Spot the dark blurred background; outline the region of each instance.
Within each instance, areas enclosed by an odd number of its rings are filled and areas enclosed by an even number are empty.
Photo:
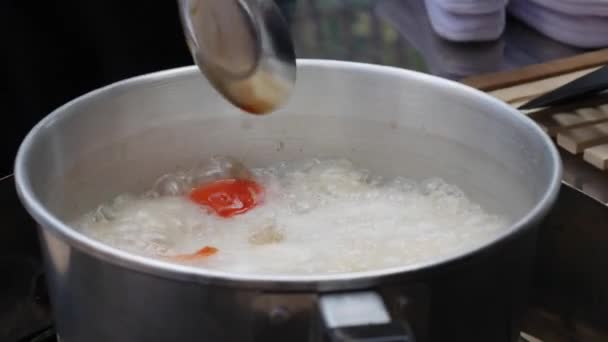
[[[0,32],[3,62],[0,66],[4,123],[0,137],[0,175],[10,173],[18,144],[30,128],[39,120],[55,108],[75,97],[100,86],[135,75],[172,67],[192,64],[182,35],[175,1],[128,1],[114,0],[92,1],[73,0],[45,1],[2,0],[0,10]]]

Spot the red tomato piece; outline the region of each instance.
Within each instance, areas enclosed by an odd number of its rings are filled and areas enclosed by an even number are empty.
[[[192,190],[189,196],[192,201],[196,203],[210,208],[218,215],[225,218],[244,213],[252,209],[261,202],[263,194],[263,189],[259,184],[253,181],[244,179],[225,179],[206,184]]]

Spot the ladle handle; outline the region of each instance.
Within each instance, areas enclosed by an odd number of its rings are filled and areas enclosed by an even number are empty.
[[[353,292],[322,295],[320,299],[320,306],[321,316],[325,325],[327,341],[334,342],[416,342],[408,322],[392,320],[380,295],[372,291],[365,292]]]

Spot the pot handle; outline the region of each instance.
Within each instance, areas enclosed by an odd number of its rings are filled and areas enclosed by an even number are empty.
[[[321,295],[320,300],[320,306],[321,316],[325,325],[326,340],[334,342],[416,342],[408,322],[393,321],[390,316],[382,299],[378,293],[370,291],[365,292],[355,292]]]

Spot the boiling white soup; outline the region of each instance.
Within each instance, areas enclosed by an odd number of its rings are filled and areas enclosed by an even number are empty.
[[[508,227],[508,219],[484,211],[480,205],[471,201],[460,189],[439,179],[431,179],[421,182],[399,177],[391,179],[374,175],[347,160],[341,159],[288,162],[250,170],[231,158],[216,157],[193,169],[166,175],[160,178],[150,190],[142,194],[122,194],[81,217],[73,225],[85,234],[114,247],[141,255],[211,269],[240,273],[271,274],[326,274],[386,268],[436,260],[473,248],[495,237]],[[197,202],[193,196],[196,190],[224,179],[246,180],[257,186],[232,202],[221,196],[214,199],[228,206],[219,212],[213,204]]]

